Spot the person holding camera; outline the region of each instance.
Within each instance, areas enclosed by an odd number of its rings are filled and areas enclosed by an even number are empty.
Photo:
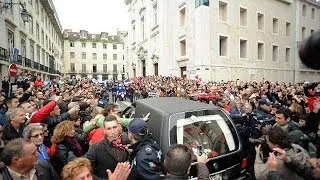
[[[291,139],[288,133],[281,128],[276,126],[277,127],[272,127],[268,132],[265,139],[265,140],[266,141],[261,143],[266,143],[271,150],[275,148],[279,148],[284,149],[287,155],[291,158],[301,163],[301,165],[311,166],[311,165],[308,161],[310,158],[308,154],[305,149],[304,149],[300,146],[292,143]],[[256,179],[267,179],[268,174],[269,172],[268,168],[268,164],[264,164],[263,159],[263,157],[260,157],[261,151],[260,152],[261,144],[256,147],[256,158],[254,166],[255,174]],[[296,173],[291,169],[284,165],[284,161],[278,160],[279,167],[278,167],[277,171],[279,174],[280,178],[285,179],[292,179],[296,180],[303,179]],[[267,149],[263,149],[264,152]]]

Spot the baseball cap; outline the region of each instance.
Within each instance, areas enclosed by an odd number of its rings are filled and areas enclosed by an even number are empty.
[[[128,130],[128,131],[136,135],[140,136],[144,136],[148,134],[148,126],[146,122],[141,118],[135,118],[129,123]]]

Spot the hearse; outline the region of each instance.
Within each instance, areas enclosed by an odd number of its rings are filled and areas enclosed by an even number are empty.
[[[161,147],[164,155],[172,144],[183,144],[192,150],[196,154],[207,153],[209,160],[207,166],[210,172],[210,180],[235,179],[249,179],[245,171],[246,161],[242,159],[240,155],[241,147],[241,143],[234,124],[225,112],[221,108],[211,105],[194,101],[176,97],[162,97],[158,98],[150,98],[138,100],[133,103],[122,112],[122,114],[131,117],[136,117],[141,118],[148,114],[149,118],[148,123],[150,131],[157,142]],[[189,175],[190,179],[196,179],[197,175],[196,163],[196,159],[192,164]]]

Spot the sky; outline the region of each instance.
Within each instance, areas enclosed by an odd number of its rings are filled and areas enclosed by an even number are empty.
[[[72,29],[75,33],[82,29],[86,30],[90,33],[95,33],[99,34],[102,32],[107,32],[110,34],[116,34],[117,29],[122,30],[127,30],[128,18],[126,5],[124,4],[124,0],[53,0],[60,21],[63,29]]]

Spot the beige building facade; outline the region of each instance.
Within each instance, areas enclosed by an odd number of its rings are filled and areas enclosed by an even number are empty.
[[[116,35],[110,35],[105,32],[98,34],[89,34],[87,30],[82,30],[79,32],[72,32],[72,30],[64,30],[64,68],[63,73],[65,77],[70,77],[74,76],[77,78],[93,78],[99,81],[112,80],[110,79],[116,80],[127,79],[126,66],[126,62],[124,56],[124,45],[123,40],[126,32],[122,32],[118,31]]]
[[[18,66],[18,74],[23,72],[27,74],[40,75],[43,79],[47,77],[50,78],[59,77],[62,65],[63,44],[62,33],[62,28],[55,9],[52,0],[9,0],[0,2],[0,37],[1,38],[0,45],[0,78],[2,81],[4,77],[8,75],[8,67],[11,63],[16,63]],[[17,55],[15,59],[14,54]]]
[[[272,81],[287,82],[318,81],[320,71],[310,70],[301,65],[297,50],[302,37],[302,28],[304,28],[304,38],[311,34],[311,30],[320,29],[320,3],[313,0],[244,0],[240,1],[228,0],[155,0],[151,1],[137,0],[126,0],[123,2],[127,5],[129,16],[129,28],[125,47],[128,60],[128,71],[130,77],[152,75],[172,75],[193,78],[197,76],[206,81],[235,80],[235,79],[260,81],[264,78]],[[302,12],[303,7],[306,12]]]

